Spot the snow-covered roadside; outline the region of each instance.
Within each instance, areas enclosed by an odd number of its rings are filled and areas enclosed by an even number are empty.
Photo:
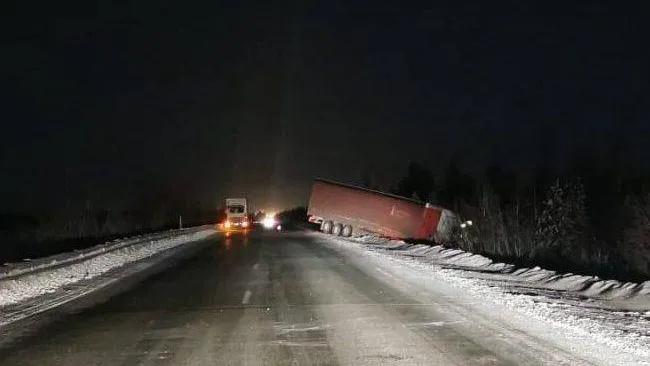
[[[595,364],[618,365],[650,365],[650,311],[616,311],[599,307],[597,302],[566,301],[562,298],[552,298],[537,294],[514,293],[510,291],[506,276],[510,276],[512,281],[519,281],[519,275],[499,273],[503,278],[502,283],[467,276],[466,271],[446,268],[434,262],[426,252],[431,247],[407,246],[403,243],[371,239],[363,239],[376,244],[355,243],[342,239],[333,238],[327,242],[335,243],[339,249],[348,251],[370,270],[397,288],[408,289],[413,292],[435,294],[437,298],[449,298],[458,307],[464,307],[467,313],[493,320],[498,324],[505,324],[512,329],[516,329],[576,354]],[[474,255],[455,254],[458,262],[463,256],[477,268],[480,258],[469,259]],[[491,268],[488,258],[481,266]]]
[[[26,274],[49,270],[55,267],[59,267],[104,253],[149,240],[157,240],[165,238],[212,228],[212,224],[203,226],[193,227],[182,229],[174,229],[166,231],[147,234],[138,235],[116,239],[89,247],[68,252],[64,252],[45,257],[35,258],[26,258],[19,262],[3,263],[0,268],[0,280],[21,276]]]
[[[552,290],[567,297],[588,298],[595,300],[609,300],[609,304],[615,307],[623,307],[629,310],[650,310],[650,280],[642,283],[624,282],[602,279],[596,276],[588,276],[569,273],[562,273],[537,267],[529,268],[517,268],[511,264],[497,263],[484,256],[467,252],[457,249],[449,249],[438,245],[434,246],[419,244],[408,244],[403,242],[367,236],[349,240],[366,244],[372,244],[373,248],[408,257],[417,258],[425,262],[439,265],[446,268],[464,270],[468,272],[460,272],[464,277],[479,278],[501,283],[507,283],[516,290],[527,292],[538,290]]]
[[[212,228],[203,230],[155,240],[148,240],[119,248],[82,261],[78,261],[71,264],[21,276],[0,280],[0,307],[16,304],[35,297],[54,292],[65,286],[96,277],[116,268],[151,256],[155,254],[175,247],[184,244],[205,238],[215,232]]]

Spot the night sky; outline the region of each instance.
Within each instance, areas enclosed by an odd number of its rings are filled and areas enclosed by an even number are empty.
[[[94,207],[129,206],[136,198],[154,191],[170,192],[212,207],[229,195],[248,196],[256,207],[277,209],[306,203],[314,175],[358,184],[364,172],[372,173],[381,186],[393,184],[404,174],[409,161],[419,161],[439,175],[454,156],[466,171],[479,173],[489,164],[528,169],[536,163],[540,144],[551,141],[553,159],[560,164],[569,151],[582,148],[600,150],[615,140],[623,141],[632,165],[646,165],[650,155],[650,59],[648,10],[600,2],[563,2],[560,8],[520,1],[497,5],[493,2],[426,2],[408,6],[403,2],[311,2],[237,1],[230,4],[146,0],[127,5],[53,2],[24,2],[2,11],[1,81],[0,188],[3,210],[44,210],[70,203],[91,202]]]

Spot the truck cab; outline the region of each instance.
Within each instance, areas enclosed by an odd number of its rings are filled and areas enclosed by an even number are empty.
[[[245,231],[249,228],[250,224],[248,216],[247,198],[227,198],[225,212],[226,216],[223,225],[223,229],[227,231]]]

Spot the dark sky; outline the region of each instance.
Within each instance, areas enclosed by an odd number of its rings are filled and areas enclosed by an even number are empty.
[[[313,175],[357,183],[364,172],[372,172],[381,185],[393,184],[404,173],[409,160],[420,161],[439,174],[455,155],[465,169],[478,172],[491,162],[514,167],[532,167],[540,144],[549,139],[557,160],[576,146],[599,149],[617,139],[624,141],[633,162],[649,159],[650,115],[648,26],[644,9],[599,2],[564,2],[560,8],[517,0],[510,3],[435,1],[420,3],[370,1],[362,2],[209,2],[192,6],[192,2],[143,0],[129,5],[114,5],[109,2],[24,2],[3,9],[1,59],[2,115],[0,191],[4,210],[37,210],[59,206],[66,202],[90,202],[95,206],[127,206],[143,195],[164,191],[213,206],[228,195],[245,195],[259,207],[278,208],[306,203]]]

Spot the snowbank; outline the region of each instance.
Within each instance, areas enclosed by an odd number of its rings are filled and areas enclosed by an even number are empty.
[[[157,239],[139,240],[135,243],[131,241],[119,243],[119,247],[112,247],[108,249],[94,248],[92,257],[85,260],[83,254],[80,258],[78,253],[69,253],[63,256],[70,259],[70,264],[53,266],[49,268],[45,265],[30,269],[27,273],[25,268],[6,273],[0,279],[0,307],[15,304],[25,300],[56,291],[64,286],[72,284],[99,276],[113,269],[151,256],[158,253],[186,243],[202,239],[214,233],[213,229],[206,229],[189,233],[179,232],[174,236]],[[52,263],[50,259],[44,263]],[[103,253],[96,253],[97,249]]]
[[[89,247],[73,251],[60,253],[45,257],[35,258],[26,258],[21,262],[3,263],[0,272],[0,280],[8,278],[45,270],[66,265],[71,263],[98,255],[147,240],[156,240],[178,235],[184,233],[191,233],[202,230],[208,229],[212,225],[204,225],[204,226],[182,229],[176,229],[155,233],[139,235],[117,239]]]
[[[470,253],[457,249],[451,249],[445,248],[439,245],[433,246],[421,244],[409,244],[402,241],[398,241],[370,236],[363,236],[365,237],[351,238],[352,241],[368,244],[373,244],[377,248],[394,251],[401,254],[414,257],[423,257],[442,265],[453,266],[460,269],[477,270],[488,272],[505,272],[514,269],[513,265],[501,263],[496,263],[484,256]]]
[[[650,311],[650,280],[642,283],[622,282],[614,280],[605,280],[595,276],[587,276],[568,273],[560,273],[538,267],[528,268],[516,268],[513,264],[497,263],[484,256],[470,253],[457,249],[449,249],[438,245],[434,246],[419,244],[410,244],[403,242],[367,236],[352,239],[352,241],[371,245],[375,248],[392,252],[396,254],[411,257],[418,257],[423,261],[445,267],[481,273],[480,278],[512,282],[529,289],[543,289],[570,292],[582,296],[596,299],[617,300],[635,300],[630,302],[642,308],[646,307]]]

